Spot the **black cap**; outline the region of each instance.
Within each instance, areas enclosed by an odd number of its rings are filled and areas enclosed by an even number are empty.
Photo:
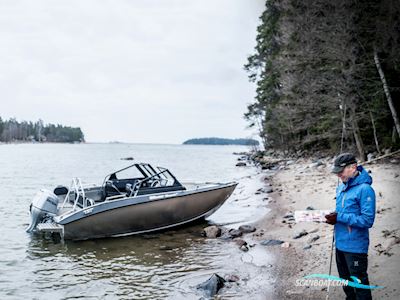
[[[339,155],[335,158],[334,163],[332,170],[332,173],[338,174],[339,173],[348,165],[354,164],[358,162],[357,161],[354,155],[350,153],[344,153]]]

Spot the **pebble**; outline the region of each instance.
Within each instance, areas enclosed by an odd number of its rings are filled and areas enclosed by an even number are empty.
[[[294,214],[290,212],[286,213],[283,217],[284,218],[293,218],[294,216]]]
[[[260,243],[261,245],[266,246],[272,246],[279,245],[284,243],[284,241],[272,239],[268,239],[270,240],[265,240]]]
[[[240,250],[244,251],[245,252],[249,251],[249,249],[246,245],[242,245],[240,248]]]
[[[226,276],[225,275],[225,280],[228,282],[236,282],[240,280],[240,279],[238,275],[230,274]]]
[[[313,235],[308,241],[309,245],[310,244],[318,240],[320,237],[319,235]]]
[[[240,247],[242,247],[244,244],[246,247],[247,243],[247,242],[242,239],[237,238],[233,240],[235,241],[234,242]]]
[[[308,234],[308,232],[304,230],[296,234],[293,238],[293,239],[297,239]]]
[[[290,243],[289,242],[285,242],[281,244],[281,247],[284,248],[289,248],[290,247]]]

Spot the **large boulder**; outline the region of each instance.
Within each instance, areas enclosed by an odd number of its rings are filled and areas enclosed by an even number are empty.
[[[207,298],[213,298],[224,285],[226,281],[226,280],[220,276],[216,274],[213,274],[208,280],[198,285],[197,288],[203,290],[204,293]]]
[[[256,228],[254,226],[248,225],[243,225],[238,228],[242,233],[250,233],[256,231]]]
[[[242,234],[242,231],[234,229],[230,229],[232,230],[229,230],[228,234],[229,234],[231,238],[234,238],[242,236],[243,232]]]

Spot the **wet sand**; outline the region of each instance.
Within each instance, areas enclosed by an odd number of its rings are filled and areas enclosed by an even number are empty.
[[[273,246],[267,247],[274,259],[271,271],[275,279],[274,290],[266,299],[325,299],[327,294],[326,288],[316,287],[299,287],[295,285],[296,280],[313,273],[321,273],[328,274],[333,227],[324,223],[298,223],[290,222],[288,218],[284,218],[285,214],[299,210],[304,210],[309,206],[318,209],[335,210],[335,190],[337,183],[337,178],[329,172],[331,159],[321,160],[322,165],[318,166],[309,160],[300,159],[289,163],[281,162],[279,171],[275,175],[266,177],[266,184],[272,186],[274,192],[267,195],[271,198],[268,206],[271,211],[255,224],[257,231],[252,235],[258,244],[261,240],[270,239],[278,239],[289,243],[290,247]],[[384,286],[385,288],[372,291],[373,297],[379,299],[400,299],[400,256],[400,228],[399,224],[400,208],[399,204],[400,186],[400,158],[385,163],[366,165],[366,169],[371,171],[377,202],[377,212],[374,225],[370,232],[369,263],[368,269],[370,284]],[[330,287],[329,299],[344,299],[344,294],[341,287]],[[294,240],[294,235],[304,229],[309,234]],[[333,255],[332,274],[338,276],[335,259]],[[310,238],[316,235],[320,236],[316,241],[310,242]],[[311,245],[311,249],[303,249],[306,245]]]

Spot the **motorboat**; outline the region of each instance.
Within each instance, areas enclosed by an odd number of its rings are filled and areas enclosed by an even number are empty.
[[[193,183],[183,184],[166,168],[153,166],[147,163],[136,163],[106,175],[101,185],[83,185],[81,178],[73,178],[69,187],[63,186],[57,186],[53,191],[42,189],[34,197],[30,206],[31,222],[26,232],[42,233],[49,232],[58,235],[63,239],[78,240],[121,236],[145,233],[162,230],[192,222],[210,216],[229,198],[237,185],[237,182],[221,183]]]

